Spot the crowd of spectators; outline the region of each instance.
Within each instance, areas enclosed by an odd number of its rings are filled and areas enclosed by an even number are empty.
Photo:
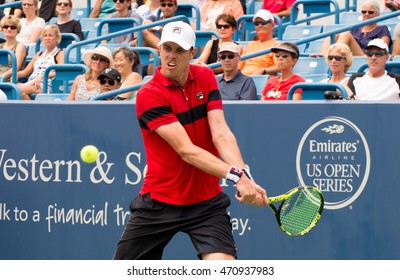
[[[276,21],[275,17],[290,18],[294,0],[274,1],[264,0],[261,7],[252,17],[255,31],[254,39],[244,43],[234,41],[234,35],[237,28],[237,19],[246,13],[246,2],[238,0],[198,0],[191,3],[199,7],[200,13],[201,29],[217,31],[218,37],[209,40],[203,47],[196,50],[201,53],[191,63],[205,67],[218,61],[222,66],[213,69],[219,82],[222,98],[233,100],[260,99],[265,100],[286,99],[289,88],[295,83],[306,81],[302,76],[294,71],[296,63],[301,57],[301,51],[294,43],[278,41],[274,35]],[[61,39],[61,33],[75,33],[80,40],[84,40],[86,35],[78,19],[72,18],[73,0],[21,0],[21,6],[9,9],[0,22],[3,34],[0,49],[6,49],[15,53],[18,73],[12,73],[11,60],[8,64],[0,66],[0,78],[7,82],[11,81],[13,74],[17,76],[23,99],[30,99],[31,93],[40,93],[43,87],[43,82],[47,82],[51,91],[51,82],[42,80],[46,66],[64,63],[64,52],[57,46]],[[319,82],[337,83],[345,86],[351,96],[362,99],[363,94],[359,94],[356,85],[362,77],[381,75],[388,75],[391,79],[391,89],[398,88],[400,79],[393,73],[387,73],[384,67],[386,62],[400,55],[400,22],[391,34],[387,26],[383,24],[373,23],[352,30],[337,34],[333,40],[326,38],[319,54],[311,54],[311,56],[324,56],[329,68],[327,76]],[[154,73],[151,65],[143,71],[139,55],[133,50],[138,44],[137,32],[112,38],[112,42],[124,46],[113,50],[104,46],[111,40],[102,40],[100,46],[83,54],[83,61],[89,69],[87,73],[76,78],[72,85],[70,96],[70,100],[87,100],[96,95],[102,93],[99,77],[105,69],[112,69],[114,73],[118,72],[120,79],[114,86],[104,88],[129,87],[142,82],[144,75]],[[133,18],[142,25],[148,24],[174,17],[178,7],[178,0],[97,0],[89,13],[88,18]],[[153,48],[157,53],[163,25],[142,30],[143,46]],[[366,0],[361,6],[360,15],[364,21],[382,15],[379,3],[374,0]],[[364,75],[350,77],[347,71],[352,64],[353,56],[365,56],[370,67]],[[262,91],[254,96],[255,85],[250,76],[268,75],[268,79]],[[38,38],[45,47],[27,60],[30,48],[35,48]],[[117,95],[113,100],[129,100],[135,98],[135,91]],[[230,90],[239,78],[246,83],[240,92]],[[242,56],[262,51],[270,48],[271,52],[243,60]],[[386,2],[386,9],[397,11],[399,6],[396,2]],[[372,65],[383,63],[383,71],[377,71],[372,74]],[[294,95],[294,99],[302,99],[302,94],[300,89]],[[381,99],[387,99],[388,95],[381,95]],[[379,79],[383,82],[389,79]],[[191,28],[196,29],[195,23]],[[378,45],[376,39],[380,40]],[[51,73],[50,78],[55,74]]]

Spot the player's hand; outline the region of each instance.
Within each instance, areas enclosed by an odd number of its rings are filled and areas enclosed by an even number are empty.
[[[249,179],[245,176],[242,176],[238,182],[237,181],[236,186],[238,191],[235,195],[236,198],[239,202],[260,207],[264,205],[268,205],[268,200],[266,191],[262,187],[255,183],[255,181]]]

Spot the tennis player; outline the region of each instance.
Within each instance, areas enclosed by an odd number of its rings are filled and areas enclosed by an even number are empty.
[[[226,209],[230,204],[230,200],[219,184],[220,178],[225,178],[234,182],[241,196],[235,198],[240,202],[261,207],[268,204],[266,191],[254,182],[245,166],[236,139],[225,121],[221,98],[213,71],[209,68],[189,64],[196,54],[194,32],[190,25],[180,21],[169,23],[164,27],[159,45],[160,49],[161,66],[157,70],[152,79],[139,90],[136,101],[136,110],[145,147],[148,169],[140,194],[130,204],[131,215],[116,249],[114,259],[161,259],[164,248],[176,233],[183,232],[189,235],[200,259],[236,259],[236,248],[229,216]]]

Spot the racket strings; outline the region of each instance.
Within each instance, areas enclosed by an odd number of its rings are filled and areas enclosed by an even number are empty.
[[[297,192],[288,198],[282,205],[280,211],[280,217],[281,227],[288,233],[292,235],[301,235],[309,231],[315,224],[319,220],[322,199],[319,193],[315,191],[311,190],[306,191],[302,190]]]

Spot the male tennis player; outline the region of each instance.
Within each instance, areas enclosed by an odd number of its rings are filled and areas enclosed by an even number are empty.
[[[241,202],[261,207],[267,204],[267,192],[253,181],[250,174],[245,168],[236,140],[225,121],[221,98],[213,71],[209,68],[189,64],[196,54],[194,30],[185,22],[171,22],[164,26],[160,43],[161,66],[157,70],[153,78],[139,90],[136,101],[136,110],[145,146],[148,169],[140,194],[130,203],[131,216],[115,252],[114,259],[161,259],[164,248],[177,232],[188,233],[200,259],[236,259],[236,249],[229,216],[226,209],[230,204],[230,200],[219,185],[220,178],[225,178],[234,182],[241,196],[235,198]]]

